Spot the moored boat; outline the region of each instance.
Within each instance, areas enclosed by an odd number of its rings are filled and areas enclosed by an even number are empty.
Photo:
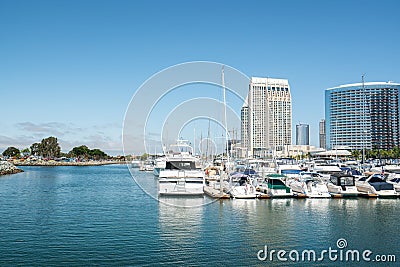
[[[264,180],[259,187],[260,192],[262,192],[274,198],[281,197],[292,197],[293,193],[290,187],[287,186],[284,181],[288,178],[284,175],[278,174],[268,174],[264,179]]]
[[[394,188],[394,185],[385,181],[385,177],[383,175],[379,174],[373,174],[368,177],[363,177],[359,179],[355,182],[357,188],[360,193],[367,194],[375,194],[379,197],[393,197],[393,198],[398,196]]]
[[[307,178],[297,178],[295,179],[290,182],[289,186],[292,190],[294,195],[298,195],[303,196],[303,195],[310,198],[330,198],[331,196],[328,191],[328,189],[325,183],[319,178],[305,177]]]
[[[243,176],[238,179],[232,180],[232,178],[229,184],[225,183],[225,192],[229,193],[230,194],[232,198],[241,199],[254,199],[262,195],[258,192],[257,192],[255,187],[252,182],[251,178],[247,176]]]
[[[356,186],[355,185],[355,177],[351,175],[345,174],[332,174],[328,183],[327,182],[327,187],[330,194],[334,196],[349,197],[357,197],[359,193]]]
[[[185,144],[180,140],[179,146],[181,150],[169,153],[165,158],[165,169],[160,170],[159,179],[159,187],[158,189],[159,195],[188,196],[198,196],[204,194],[203,188],[205,184],[204,172],[200,169],[195,168],[197,159],[192,155],[192,149],[189,145]],[[184,147],[187,151],[182,151]]]
[[[141,164],[140,160],[132,160],[131,164],[131,168],[134,169],[139,169]]]
[[[165,169],[166,163],[166,158],[164,157],[160,157],[156,159],[155,162],[153,170],[153,174],[157,177],[159,176],[161,170]]]

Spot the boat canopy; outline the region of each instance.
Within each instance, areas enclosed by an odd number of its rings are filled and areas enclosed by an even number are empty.
[[[266,177],[269,178],[286,178],[288,177],[282,174],[272,173],[274,174],[267,174]]]
[[[337,176],[335,175],[331,175],[330,180],[334,185],[341,186],[354,186],[355,184],[355,177],[350,175],[341,175]]]
[[[247,169],[244,170],[243,174],[247,175],[256,174],[256,171],[252,169],[247,168]]]
[[[283,169],[285,170],[281,170],[281,174],[285,175],[286,174],[300,174],[298,173],[302,172],[302,170],[290,169]]]

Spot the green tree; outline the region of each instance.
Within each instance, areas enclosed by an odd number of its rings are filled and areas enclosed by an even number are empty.
[[[141,161],[146,160],[147,160],[147,159],[149,156],[149,154],[145,153],[140,156],[140,160],[143,160]]]
[[[30,155],[30,149],[29,148],[25,148],[21,150],[21,153],[24,155],[22,156],[26,156]]]
[[[35,143],[30,146],[31,155],[37,156],[40,155],[41,149],[41,144],[39,143]]]
[[[18,157],[16,158],[20,157],[20,150],[14,147],[8,147],[2,154],[3,156],[8,157]]]
[[[392,154],[393,158],[400,158],[400,149],[397,145],[396,147],[393,147],[392,150]]]
[[[40,142],[40,153],[43,157],[50,158],[59,157],[61,150],[60,146],[59,146],[57,138],[52,136],[41,140],[41,144]]]
[[[360,158],[361,154],[362,153],[358,150],[353,150],[351,153],[353,158],[358,159]]]
[[[80,145],[82,146],[74,147],[69,153],[70,155],[76,157],[85,157],[87,158],[89,156],[90,150],[86,145]]]
[[[108,158],[108,155],[104,152],[99,149],[93,149],[89,151],[89,155],[94,159],[97,160],[104,159]]]

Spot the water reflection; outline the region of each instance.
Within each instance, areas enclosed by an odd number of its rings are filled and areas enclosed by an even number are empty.
[[[180,265],[184,263],[190,265],[191,260],[195,260],[199,250],[202,250],[201,246],[193,246],[196,242],[202,238],[202,233],[201,228],[203,221],[204,198],[161,197],[159,205],[159,215],[160,241],[163,247],[165,245],[164,256],[161,263],[175,264]]]

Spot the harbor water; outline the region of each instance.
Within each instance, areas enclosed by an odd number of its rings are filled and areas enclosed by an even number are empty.
[[[352,266],[396,266],[400,260],[400,237],[398,233],[400,213],[400,199],[270,199],[240,200],[236,199],[212,201],[206,197],[198,199],[188,198],[170,198],[164,201],[174,204],[193,201],[205,204],[194,208],[182,208],[164,204],[149,196],[138,186],[125,165],[109,165],[105,166],[67,167],[20,167],[26,172],[0,177],[0,266],[84,266],[88,265],[137,266],[249,266],[292,265],[337,266],[341,264]],[[135,171],[136,178],[156,186],[158,182],[151,173]],[[346,260],[345,255],[348,250],[359,250],[360,260]],[[316,252],[316,260],[301,257],[304,250]],[[329,249],[338,251],[331,255],[321,253]],[[364,251],[371,251],[366,260],[361,257]],[[276,256],[279,250],[285,251],[280,259]],[[378,263],[379,258],[387,261]],[[296,251],[300,255],[297,262]]]

